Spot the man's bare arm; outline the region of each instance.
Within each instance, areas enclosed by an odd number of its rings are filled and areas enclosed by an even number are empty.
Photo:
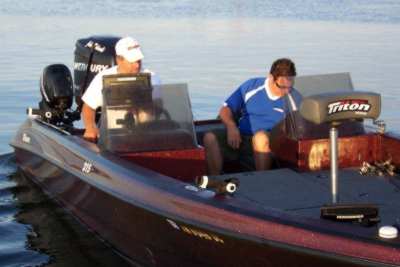
[[[84,103],[83,105],[82,112],[82,117],[84,124],[85,127],[84,138],[91,141],[95,141],[98,137],[99,135],[99,131],[96,125],[95,119],[96,111]]]
[[[241,137],[240,132],[237,126],[232,112],[229,107],[223,106],[220,110],[219,114],[222,121],[226,127],[227,129],[227,139],[228,143],[232,148],[237,149],[239,148],[241,141]]]

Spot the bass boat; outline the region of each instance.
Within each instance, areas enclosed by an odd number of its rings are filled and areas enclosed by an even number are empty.
[[[271,132],[274,168],[267,171],[257,171],[239,161],[224,163],[224,175],[207,176],[205,152],[201,140],[207,131],[224,129],[219,119],[194,121],[187,86],[183,84],[169,84],[152,87],[148,74],[104,76],[103,104],[99,124],[101,134],[97,144],[83,139],[83,130],[73,124],[79,118],[80,96],[97,71],[115,64],[113,48],[118,37],[97,36],[77,40],[75,52],[74,79],[66,66],[59,64],[47,66],[41,78],[41,93],[43,97],[38,109],[29,109],[29,116],[19,129],[11,142],[19,169],[80,221],[130,261],[149,266],[400,266],[400,181],[397,171],[400,161],[400,140],[398,136],[386,131],[384,121],[377,121],[381,110],[380,94],[354,90],[349,74],[345,73],[296,77],[295,88],[304,96],[300,108],[292,107],[291,111]],[[74,94],[77,98],[77,110],[71,110]],[[375,123],[366,124],[370,119]]]

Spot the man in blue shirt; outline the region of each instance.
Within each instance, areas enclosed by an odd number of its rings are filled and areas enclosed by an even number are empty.
[[[297,110],[298,105],[301,100],[301,96],[293,87],[296,71],[294,63],[290,59],[282,58],[274,62],[267,77],[253,78],[245,82],[238,88],[233,93],[225,102],[219,113],[221,120],[226,127],[226,132],[209,132],[204,135],[204,144],[206,152],[208,171],[209,175],[217,175],[221,172],[224,160],[230,161],[239,159],[247,155],[253,156],[256,170],[265,170],[270,168],[272,163],[270,144],[269,131],[280,121],[284,118],[286,113],[290,110]]]

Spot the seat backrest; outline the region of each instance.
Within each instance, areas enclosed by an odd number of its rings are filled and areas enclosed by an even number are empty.
[[[319,94],[337,92],[347,93],[354,92],[353,84],[349,73],[335,73],[331,74],[313,75],[296,77],[294,86],[303,97],[303,99],[309,96]],[[304,119],[298,111],[295,111],[288,114],[285,119],[272,129],[272,138],[277,139],[277,138],[286,137],[294,140],[315,139],[322,139],[327,137],[329,132],[329,124],[325,123],[318,125]],[[358,135],[364,133],[363,123],[359,121],[347,121],[340,126],[339,136],[347,136]]]
[[[332,74],[312,75],[304,76],[300,76],[295,78],[295,88],[301,93],[303,97],[307,97],[307,96],[329,92],[347,92],[354,91],[353,84],[349,73],[334,73]]]
[[[370,92],[362,92],[358,91],[356,92],[341,92],[327,93],[310,96],[304,99],[303,100],[300,109],[301,115],[307,120],[316,124],[340,122],[358,119],[367,119],[365,118],[376,119],[379,117],[381,108],[381,100],[379,94]]]

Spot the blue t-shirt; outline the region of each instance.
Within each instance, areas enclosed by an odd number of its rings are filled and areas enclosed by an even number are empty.
[[[270,131],[277,123],[283,119],[288,111],[293,109],[294,104],[297,108],[301,100],[301,96],[295,89],[291,89],[290,94],[287,98],[283,97],[278,98],[271,95],[268,90],[268,79],[264,78],[254,78],[245,82],[225,101],[224,105],[229,107],[233,114],[239,117],[239,124],[238,126],[241,133],[245,135],[252,135],[260,130]],[[288,104],[289,105],[293,106],[289,109]]]

